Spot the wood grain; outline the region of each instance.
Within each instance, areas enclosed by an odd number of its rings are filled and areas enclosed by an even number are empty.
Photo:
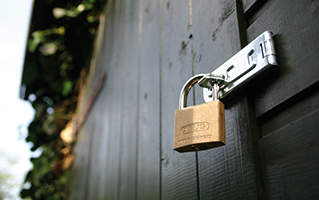
[[[246,18],[248,18],[252,16],[254,14],[255,14],[258,9],[260,9],[267,0],[241,0],[243,9],[243,12]]]
[[[114,2],[114,24],[112,28],[113,34],[113,46],[110,60],[108,61],[109,65],[107,73],[109,74],[110,81],[108,85],[109,89],[108,95],[110,96],[109,101],[110,101],[109,108],[109,124],[107,132],[105,133],[109,135],[107,146],[107,153],[108,155],[106,161],[107,165],[105,168],[106,172],[105,199],[119,199],[119,192],[120,162],[120,151],[122,147],[120,146],[122,135],[122,104],[124,96],[122,92],[125,85],[121,80],[123,80],[125,76],[122,72],[123,70],[123,64],[124,57],[123,52],[125,48],[123,39],[124,35],[124,26],[125,12],[123,4],[123,0],[118,0]]]
[[[274,33],[274,37],[279,65],[277,74],[273,74],[271,78],[266,79],[263,84],[256,86],[259,89],[254,90],[256,109],[256,116],[262,118],[266,114],[270,113],[269,117],[274,113],[279,112],[285,105],[285,103],[306,89],[310,87],[319,81],[319,67],[318,69],[319,57],[317,56],[319,49],[319,24],[318,5],[317,1],[312,1],[308,0],[302,1],[297,1],[282,0],[268,2],[269,6],[251,26],[247,29],[248,41],[252,40],[265,30],[270,30]]]
[[[138,95],[139,100],[138,105],[138,114],[137,118],[138,130],[137,152],[138,156],[137,164],[138,168],[137,175],[137,199],[153,199],[155,200],[160,198],[160,80],[159,49],[159,1],[140,1],[140,6],[139,15],[140,19],[139,46],[139,69],[137,69],[139,86]]]
[[[197,199],[197,187],[196,170],[195,153],[178,153],[173,150],[174,122],[174,113],[178,106],[179,93],[183,85],[192,75],[192,65],[190,32],[189,15],[189,2],[184,0],[163,0],[162,5],[162,47],[161,58],[162,62],[161,77],[161,120],[162,142],[161,150],[162,176],[162,189],[161,193],[162,199]],[[192,94],[188,98],[191,103]]]
[[[121,14],[125,16],[123,23],[124,27],[123,44],[123,48],[121,54],[125,55],[121,66],[118,66],[121,68],[123,89],[118,92],[123,94],[122,105],[121,133],[120,152],[119,181],[118,186],[119,190],[118,199],[134,199],[136,196],[137,187],[136,183],[137,179],[137,147],[138,115],[137,105],[139,101],[138,88],[138,57],[138,42],[136,38],[138,38],[138,25],[139,1],[133,1],[125,0],[122,4],[125,8],[125,12]]]
[[[110,94],[114,85],[110,83],[114,80],[113,76],[111,61],[112,57],[112,53],[114,50],[113,38],[115,34],[114,29],[115,24],[114,19],[116,9],[115,8],[115,1],[109,1],[107,6],[105,18],[104,37],[103,43],[101,47],[100,57],[99,57],[93,75],[94,73],[96,77],[102,71],[110,72],[109,76],[110,80],[106,80],[105,86],[96,105],[95,113],[97,122],[95,130],[100,132],[100,137],[95,139],[99,140],[94,142],[94,146],[97,150],[97,154],[95,160],[96,161],[91,164],[96,166],[97,173],[100,179],[95,180],[97,189],[96,199],[101,199],[110,198],[107,189],[110,181],[108,175],[111,164],[110,161],[110,145],[112,142],[112,135],[110,129],[112,122],[112,98]]]
[[[105,14],[105,25],[101,47],[82,91],[78,106],[80,113],[84,111],[100,75],[105,71],[108,75],[106,83],[79,132],[78,139],[75,149],[75,162],[72,170],[71,193],[70,199],[260,199],[315,199],[319,198],[318,187],[319,174],[317,167],[319,163],[318,132],[319,128],[318,91],[319,58],[316,54],[319,50],[319,40],[318,7],[315,1],[306,1],[271,0],[263,4],[254,0],[243,0],[240,6],[237,1],[225,0],[214,1],[206,0],[197,1],[169,0],[145,1],[116,0],[108,2]],[[274,31],[279,64],[278,70],[269,78],[257,83],[255,88],[240,94],[226,105],[226,146],[195,153],[180,153],[173,151],[174,123],[174,113],[177,108],[180,90],[185,82],[194,74],[211,72],[240,50],[246,41],[245,36],[251,41],[266,29]],[[190,105],[203,103],[201,89],[197,85],[188,98]],[[254,16],[248,21],[252,22],[247,30],[243,14]]]
[[[71,190],[69,198],[72,199],[85,199],[88,194],[87,190],[89,186],[87,181],[89,176],[90,160],[90,146],[91,142],[90,137],[90,132],[92,129],[92,124],[90,120],[87,120],[83,127],[79,133],[77,143],[75,146],[74,150],[75,154],[75,160],[73,164],[72,171],[70,178],[70,185]],[[81,176],[78,175],[81,174]]]
[[[221,147],[216,148],[198,153],[200,194],[200,199],[258,199],[260,195],[257,187],[258,183],[255,167],[256,157],[252,143],[253,135],[258,133],[252,132],[253,123],[249,117],[248,104],[246,99],[242,94],[236,96],[232,103],[225,104],[226,108],[225,114],[226,118],[226,145]],[[236,3],[232,1],[201,1],[193,4],[193,27],[194,49],[194,63],[195,73],[211,72],[241,49],[240,33],[237,14]],[[202,89],[196,90],[196,103],[202,103]],[[207,7],[215,8],[212,10],[206,10]],[[199,60],[198,55],[201,55]]]
[[[261,139],[259,143],[262,159],[264,182],[265,180],[265,190],[267,199],[319,199],[319,172],[318,168],[319,162],[319,145],[318,147],[319,137],[318,133],[319,127],[319,113],[318,109],[301,118],[291,122],[280,129],[269,134]]]

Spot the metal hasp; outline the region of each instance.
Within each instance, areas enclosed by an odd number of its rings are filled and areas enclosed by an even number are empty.
[[[278,65],[276,58],[274,43],[271,31],[266,31],[258,37],[218,68],[210,74],[206,74],[216,80],[215,77],[219,77],[218,84],[220,88],[219,93],[219,97],[221,101],[225,100],[226,98],[231,97],[235,90],[236,90],[252,79],[272,66]],[[212,90],[208,83],[210,79],[206,77],[199,81],[199,85],[203,87],[203,96],[205,102],[209,102],[213,100]]]

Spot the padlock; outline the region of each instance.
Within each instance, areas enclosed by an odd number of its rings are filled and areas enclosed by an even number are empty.
[[[212,83],[212,87],[214,96],[214,100],[210,102],[198,105],[187,107],[187,96],[189,91],[201,78],[205,76],[204,74],[200,74],[194,76],[186,82],[181,91],[180,95],[179,110],[175,110],[175,123],[174,146],[174,150],[181,152],[185,152],[203,150],[225,145],[226,141],[225,134],[225,118],[224,105],[218,98],[218,92],[219,88],[217,82]]]

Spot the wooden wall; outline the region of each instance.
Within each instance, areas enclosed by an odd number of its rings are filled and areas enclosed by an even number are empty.
[[[79,114],[85,109],[101,76],[105,72],[107,76],[105,83],[88,116],[79,132],[75,149],[75,162],[73,166],[70,187],[70,199],[198,199],[318,199],[319,195],[319,91],[319,1],[313,0],[241,0],[201,0],[197,1],[189,0],[109,0],[102,20],[89,75],[80,97]],[[279,65],[278,69],[253,86],[249,87],[226,105],[226,146],[200,152],[180,153],[173,151],[174,112],[178,107],[179,92],[183,84],[194,74],[211,72],[219,66],[265,30],[271,30],[274,34]],[[189,105],[203,103],[201,89],[196,86],[189,96]]]

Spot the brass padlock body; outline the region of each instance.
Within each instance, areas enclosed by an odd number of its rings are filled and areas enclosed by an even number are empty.
[[[220,100],[216,100],[211,102],[193,106],[188,107],[175,111],[175,125],[174,146],[174,150],[181,152],[185,152],[201,150],[207,149],[223,145],[226,143],[225,134],[225,120],[224,105]]]

